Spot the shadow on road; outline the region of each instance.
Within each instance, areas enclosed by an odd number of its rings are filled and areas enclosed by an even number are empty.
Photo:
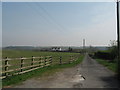
[[[105,87],[104,85],[105,88],[109,87],[114,88],[120,88],[120,82],[118,80],[117,76],[115,75],[111,76],[107,76],[101,77],[100,78],[104,83],[105,81]]]

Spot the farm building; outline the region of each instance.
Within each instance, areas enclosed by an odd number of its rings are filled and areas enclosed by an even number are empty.
[[[61,47],[52,47],[52,51],[62,51]]]

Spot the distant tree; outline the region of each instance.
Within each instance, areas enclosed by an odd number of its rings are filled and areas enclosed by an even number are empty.
[[[68,51],[72,51],[74,50],[70,47],[69,46]]]
[[[110,44],[108,44],[112,47],[113,46],[117,46],[117,41],[115,40],[110,40]]]
[[[88,49],[88,52],[91,53],[96,52],[96,48],[90,45]]]
[[[110,40],[109,49],[108,51],[110,52],[112,58],[115,58],[113,59],[117,58],[118,54],[118,50],[117,41],[113,40]]]
[[[112,61],[116,60],[116,59],[118,55],[118,50],[117,41],[113,40],[110,40],[110,42],[109,47],[107,51],[99,51],[95,53],[95,57],[101,58],[104,59],[112,60]]]
[[[112,55],[113,54],[115,56],[117,56],[118,50],[117,41],[113,40],[114,41],[110,41],[110,49],[109,49]]]

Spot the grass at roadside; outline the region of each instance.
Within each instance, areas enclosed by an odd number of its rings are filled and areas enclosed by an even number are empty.
[[[110,62],[106,60],[98,59],[96,59],[97,62],[103,65],[114,72],[117,72],[117,63],[115,62]]]
[[[38,77],[39,75],[39,77],[43,75],[44,73],[48,73],[46,75],[54,74],[55,72],[60,70],[61,69],[65,68],[72,67],[82,62],[82,61],[84,57],[85,56],[81,55],[76,62],[75,60],[74,62],[70,64],[56,65],[51,66],[38,69],[24,74],[13,76],[3,79],[2,83],[3,87],[6,86],[16,84],[26,80],[33,77]]]

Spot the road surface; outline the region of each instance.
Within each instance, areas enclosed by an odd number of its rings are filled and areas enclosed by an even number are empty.
[[[44,77],[39,77],[30,79],[18,84],[19,85],[12,86],[10,87],[15,88],[118,88],[118,82],[116,76],[115,78],[115,73],[114,73],[106,68],[99,64],[94,60],[89,57],[87,53],[82,63],[76,66],[71,68],[67,68],[59,72],[56,72],[54,75],[45,77],[43,76]]]

